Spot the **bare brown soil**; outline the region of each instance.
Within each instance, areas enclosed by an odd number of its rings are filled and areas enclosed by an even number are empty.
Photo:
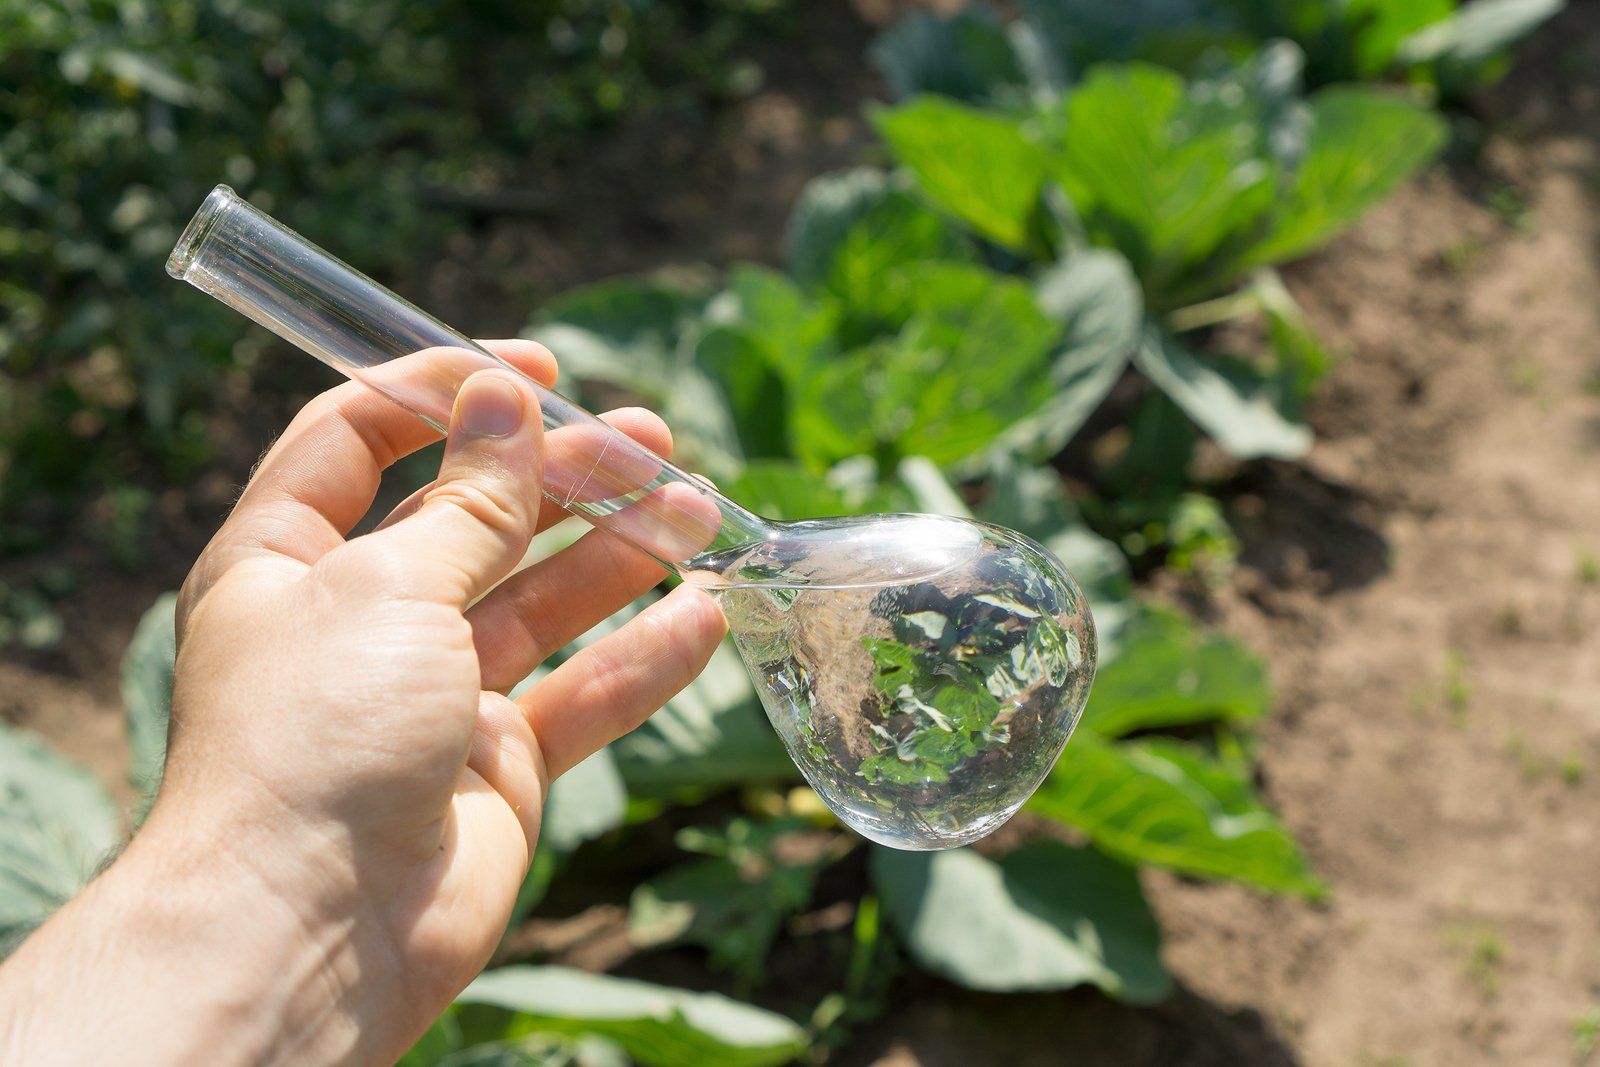
[[[1292,271],[1288,282],[1342,361],[1311,414],[1320,440],[1306,464],[1247,470],[1228,504],[1245,549],[1237,580],[1204,609],[1263,654],[1279,687],[1280,709],[1262,732],[1262,785],[1334,890],[1319,906],[1155,874],[1148,881],[1181,990],[1164,1005],[1136,1011],[1087,991],[1022,997],[978,996],[908,972],[888,994],[888,1014],[859,1028],[836,1063],[898,1067],[980,1064],[1302,1064],[1311,1067],[1572,1064],[1574,1021],[1600,1001],[1600,300],[1600,9],[1578,3],[1532,44],[1515,74],[1480,104],[1492,137],[1481,161],[1426,175],[1324,254]],[[627,131],[561,184],[569,211],[489,224],[462,240],[432,277],[472,322],[513,330],[527,299],[610,273],[702,259],[776,258],[782,214],[807,174],[852,160],[865,138],[857,107],[873,86],[859,63],[868,30],[844,5],[820,5],[798,41],[773,57],[771,88],[701,130]],[[178,579],[199,534],[178,532],[140,575],[117,574],[70,545],[61,552],[87,576],[68,609],[70,639],[59,652],[0,660],[0,717],[34,726],[111,776],[121,762],[115,663],[142,606]],[[814,958],[789,954],[757,997],[801,1013],[838,980]],[[579,918],[534,941],[553,954],[583,962],[585,946],[615,945],[620,912],[592,913],[573,903]],[[684,972],[671,955],[629,969]],[[821,912],[804,919],[821,930],[849,922]],[[860,2],[857,11],[880,18],[890,6]],[[590,964],[621,958],[596,950]]]

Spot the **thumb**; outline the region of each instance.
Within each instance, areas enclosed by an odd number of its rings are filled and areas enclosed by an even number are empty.
[[[496,369],[477,372],[465,380],[456,397],[439,477],[413,514],[366,537],[371,550],[392,552],[405,562],[422,595],[464,608],[506,576],[522,558],[533,535],[539,511],[544,449],[538,398],[531,383],[512,371]]]

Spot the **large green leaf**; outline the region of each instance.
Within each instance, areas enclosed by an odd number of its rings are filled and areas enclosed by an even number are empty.
[[[909,319],[897,335],[854,351],[817,370],[798,393],[793,428],[797,452],[810,463],[825,466],[859,452],[900,456],[923,454],[939,463],[951,463],[984,448],[1015,421],[1033,412],[1049,395],[1049,384],[1043,372],[1061,327],[1040,310],[1025,282],[974,266],[951,263],[923,263],[901,269],[891,283],[903,290]]]
[[[545,344],[559,358],[565,378],[578,383],[577,399],[584,399],[583,384],[596,382],[618,387],[655,407],[673,428],[679,461],[720,476],[737,469],[743,458],[736,422],[723,389],[694,361],[704,299],[674,283],[648,279],[620,279],[581,289],[552,303],[527,334]]]
[[[1131,620],[1121,633],[1119,655],[1100,666],[1080,728],[1111,738],[1142,730],[1185,725],[1213,719],[1246,722],[1263,716],[1271,707],[1271,689],[1260,661],[1242,646],[1228,637],[1199,630],[1179,614],[1148,606]]]
[[[1310,429],[1289,414],[1292,401],[1281,382],[1270,380],[1240,361],[1214,359],[1206,363],[1188,351],[1171,335],[1152,324],[1132,357],[1136,367],[1214,439],[1221,449],[1240,459],[1264,457],[1294,460],[1308,452],[1312,441]]]
[[[639,885],[630,897],[629,938],[636,946],[651,947],[687,942],[708,947],[714,964],[733,967],[745,987],[755,983],[782,922],[811,903],[817,870],[836,855],[821,847],[799,848],[806,833],[820,834],[798,818],[761,822],[736,817],[723,829],[692,828],[678,833],[679,847],[706,854],[704,858],[675,866]]]
[[[1254,101],[1237,101],[1233,108],[1219,107],[1219,99],[1189,100],[1186,82],[1174,72],[1142,64],[1097,66],[1065,102],[1057,171],[1095,243],[1116,247],[1127,257],[1144,284],[1147,301],[1159,309],[1187,271],[1262,217],[1273,203],[1276,164],[1262,156],[1260,114]]]
[[[790,273],[806,289],[827,288],[847,305],[872,309],[880,300],[878,289],[884,272],[899,265],[925,260],[968,259],[972,254],[964,238],[942,217],[910,196],[902,180],[873,168],[858,168],[816,177],[807,184],[789,219],[787,236]]]
[[[610,749],[601,749],[572,768],[551,784],[540,824],[539,847],[568,851],[621,825],[624,819],[627,802],[627,791]]]
[[[581,330],[599,339],[612,352],[635,353],[642,359],[654,360],[675,349],[680,330],[696,316],[704,300],[681,285],[663,280],[624,278],[603,282],[565,294],[547,305],[543,315],[550,321]],[[581,362],[571,370],[581,374],[608,372],[607,355],[593,372]],[[589,351],[578,347],[569,358],[587,360]]]
[[[487,971],[474,980],[460,996],[462,1030],[470,1040],[481,1034],[509,1037],[541,1032],[596,1035],[615,1042],[643,1067],[768,1067],[789,1062],[809,1046],[804,1030],[783,1016],[711,993],[697,993],[559,967],[512,966]],[[471,1006],[485,1006],[513,1014],[509,1019],[502,1014],[471,1010]]]
[[[908,170],[925,195],[988,239],[1016,251],[1027,247],[1031,222],[1047,170],[1047,153],[1030,135],[1021,121],[935,96],[924,96],[894,108],[879,109],[874,117],[897,162]]]
[[[176,592],[161,595],[141,618],[123,658],[121,672],[121,690],[126,714],[130,752],[129,779],[141,795],[143,807],[147,808],[153,800],[162,776],[172,693],[176,649],[175,630]]]
[[[878,37],[869,53],[893,95],[902,99],[924,93],[939,94],[959,100],[977,102],[990,100],[1007,87],[1019,85],[1023,78],[1005,31],[990,9],[977,5],[945,18],[921,11],[911,12]]]
[[[1351,61],[1354,72],[1363,80],[1377,80],[1393,70],[1397,63],[1404,42],[1422,29],[1447,18],[1457,9],[1456,0],[1349,0],[1346,17],[1358,27],[1353,44]]]
[[[851,479],[845,469],[831,470],[827,476],[819,476],[814,470],[792,461],[767,460],[748,463],[739,475],[721,486],[726,493],[745,507],[768,518],[791,520],[903,510],[901,496],[890,487],[879,485],[875,479]]]
[[[1311,100],[1311,130],[1305,152],[1275,203],[1264,236],[1238,257],[1241,268],[1280,263],[1313,250],[1353,223],[1434,157],[1447,139],[1447,125],[1436,112],[1386,92],[1357,87],[1336,86],[1321,90]]]
[[[1043,271],[1035,282],[1035,297],[1042,311],[1067,328],[1053,355],[1050,370],[1051,395],[1033,414],[1016,422],[1001,435],[997,446],[1043,460],[1055,455],[1079,430],[1119,380],[1142,334],[1143,300],[1137,280],[1124,256],[1107,249],[1080,249]]]
[[[1241,139],[1254,138],[1256,153],[1291,169],[1304,154],[1311,119],[1301,91],[1306,55],[1292,40],[1268,40],[1244,60],[1221,66],[1191,83],[1188,93],[1190,108],[1188,120],[1202,128],[1232,128]]]
[[[732,330],[751,343],[754,359],[784,379],[802,376],[815,361],[826,356],[836,343],[838,308],[831,302],[814,300],[786,275],[766,267],[752,264],[737,264],[728,271],[726,288],[708,304],[705,317],[708,326]],[[729,382],[730,376],[709,365],[706,370],[720,381]]]
[[[1028,803],[1029,810],[1082,829],[1100,849],[1129,863],[1166,867],[1182,873],[1237,881],[1275,892],[1317,897],[1325,893],[1287,830],[1256,796],[1242,768],[1215,762],[1193,746],[1168,740],[1106,743],[1084,734],[1069,743],[1045,783]]]
[[[808,374],[811,366],[833,346],[838,323],[835,306],[813,301],[785,276],[764,267],[742,264],[730,269],[725,290],[707,305],[703,326],[694,339],[694,364],[719,387],[727,403],[744,457],[781,457],[787,454],[787,412],[791,382]]]
[[[889,175],[878,168],[859,167],[817,176],[806,184],[789,216],[786,237],[789,272],[800,285],[810,287],[821,285],[826,281],[838,248],[848,232],[867,212],[897,192]]]
[[[973,257],[972,245],[949,219],[919,201],[908,193],[899,190],[864,214],[846,233],[836,249],[825,282],[828,292],[844,311],[836,342],[840,349],[879,339],[903,325],[911,313],[915,293],[910,283],[912,269],[925,264],[969,262]]]
[[[54,752],[38,736],[0,723],[0,957],[10,952],[24,936],[82,888],[121,839],[119,821],[113,801],[91,773]]]
[[[631,1062],[625,1051],[615,1043],[590,1035],[575,1037],[556,1034],[531,1034],[516,1039],[491,1041],[464,1048],[454,1046],[420,1045],[399,1062],[398,1067],[631,1067]]]
[[[1047,841],[1022,846],[994,862],[967,848],[938,852],[902,852],[874,846],[870,871],[886,911],[915,959],[924,966],[970,988],[1000,992],[1057,989],[1090,983],[1123,1000],[1152,1003],[1168,994],[1171,983],[1159,959],[1159,930],[1133,870],[1093,852]]]
[[[1396,56],[1404,64],[1438,63],[1445,78],[1462,77],[1494,60],[1565,7],[1567,0],[1474,0],[1463,5],[1448,18],[1425,25],[1396,46]]]

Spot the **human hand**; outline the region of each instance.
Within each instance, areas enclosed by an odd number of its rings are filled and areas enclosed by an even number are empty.
[[[536,395],[516,374],[486,370],[469,379],[458,398],[439,479],[370,534],[345,539],[372,504],[382,469],[437,437],[427,425],[359,384],[342,385],[309,404],[268,454],[183,588],[178,611],[179,648],[165,781],[146,827],[106,877],[194,903],[211,974],[237,1028],[245,1001],[279,1038],[272,1055],[295,1062],[393,1062],[486,963],[504,928],[536,840],[547,783],[641,721],[699,673],[726,628],[719,610],[706,595],[686,585],[569,660],[515,702],[502,695],[546,656],[657,583],[663,570],[643,553],[599,530],[494,588],[520,561],[534,532],[565,516],[538,494],[544,447]],[[668,428],[649,412],[624,408],[607,421],[663,456],[671,450]],[[492,349],[547,385],[556,373],[550,353],[530,342],[498,342]],[[235,981],[236,968],[254,972],[261,987]]]

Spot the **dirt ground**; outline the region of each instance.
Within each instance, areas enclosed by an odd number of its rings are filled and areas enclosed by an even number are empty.
[[[1228,506],[1245,548],[1236,582],[1205,610],[1267,659],[1281,698],[1261,740],[1262,786],[1334,889],[1330,902],[1315,906],[1157,874],[1148,880],[1181,991],[1155,1009],[1126,1009],[1088,991],[1011,998],[969,994],[932,978],[908,977],[893,990],[888,1015],[862,1027],[838,1063],[898,1067],[982,1064],[1294,1065],[1344,1067],[1574,1063],[1574,1022],[1600,1003],[1600,331],[1600,6],[1577,3],[1533,43],[1516,72],[1478,105],[1493,138],[1478,163],[1433,171],[1287,280],[1341,361],[1311,413],[1320,441],[1303,465],[1253,467],[1234,484]],[[857,109],[873,85],[859,62],[875,6],[821,5],[797,44],[776,54],[768,91],[661,151],[659,169],[641,174],[626,138],[611,142],[571,190],[598,189],[599,210],[486,224],[453,249],[432,280],[487,327],[515,328],[520,320],[502,310],[579,280],[664,264],[776,257],[784,210],[807,174],[851,161],[866,138]],[[179,579],[198,532],[175,534],[140,575],[112,573],[69,544],[62,556],[96,575],[66,608],[73,638],[56,653],[0,660],[0,717],[34,726],[102,770],[119,766],[122,746],[114,666],[141,607]],[[488,261],[505,280],[485,285],[468,263]]]

